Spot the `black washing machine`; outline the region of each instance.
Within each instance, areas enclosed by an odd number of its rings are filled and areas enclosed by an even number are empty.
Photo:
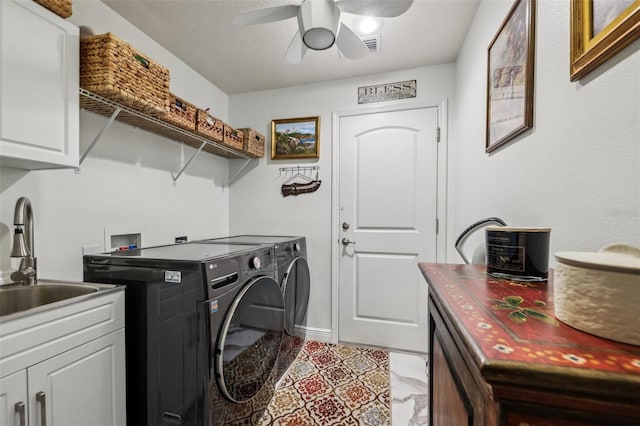
[[[278,363],[278,378],[281,378],[300,352],[306,338],[306,326],[307,314],[310,292],[310,274],[307,260],[306,237],[292,236],[241,235],[203,240],[198,242],[221,244],[272,244],[275,250],[277,279],[280,284],[285,303],[285,334]]]
[[[208,300],[204,304],[204,310],[208,316],[211,333],[210,350],[210,374],[213,378],[210,382],[210,426],[240,424],[256,424],[270,402],[275,390],[277,381],[277,363],[284,334],[284,302],[279,285],[275,278],[273,247],[269,246],[271,250],[270,255],[253,253],[249,256],[224,259],[209,274]],[[264,274],[266,270],[272,271],[270,275]]]
[[[125,319],[127,383],[127,425],[132,426],[167,426],[171,425],[202,426],[227,424],[229,418],[248,422],[265,410],[275,389],[277,356],[284,333],[284,303],[274,268],[275,249],[268,245],[228,245],[187,243],[84,256],[84,281],[125,284]]]

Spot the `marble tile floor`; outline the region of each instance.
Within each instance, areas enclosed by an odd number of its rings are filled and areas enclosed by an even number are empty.
[[[428,378],[427,355],[395,352],[390,352],[391,406],[392,426],[420,426],[428,424]]]

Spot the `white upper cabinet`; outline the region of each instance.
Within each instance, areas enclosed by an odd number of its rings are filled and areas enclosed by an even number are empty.
[[[24,169],[37,169],[79,166],[79,29],[31,0],[1,0],[0,5],[0,28],[1,34],[0,59],[0,165]]]

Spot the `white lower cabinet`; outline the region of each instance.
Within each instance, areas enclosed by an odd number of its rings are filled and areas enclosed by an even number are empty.
[[[27,424],[26,420],[27,412],[28,393],[27,388],[27,372],[26,369],[0,379],[0,425],[5,426],[23,426]]]
[[[125,424],[125,395],[122,391],[125,387],[125,335],[122,329],[6,377],[0,380],[0,425],[15,426],[121,426]]]
[[[125,375],[124,357],[125,353],[125,333],[122,329],[29,368],[27,372],[29,399],[29,417],[31,426],[81,426],[85,425],[104,426],[122,426],[126,423],[125,416]]]
[[[0,426],[126,426],[126,386],[124,308],[124,291],[41,314],[39,318],[35,316],[0,324],[0,410]]]

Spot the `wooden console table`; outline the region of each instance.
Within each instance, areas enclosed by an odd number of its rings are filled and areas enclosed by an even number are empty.
[[[430,425],[468,425],[549,426],[640,425],[640,347],[607,340],[574,329],[556,320],[553,309],[552,278],[546,283],[520,283],[488,276],[483,266],[422,263],[418,264],[429,285],[430,347],[429,355],[430,395]]]

